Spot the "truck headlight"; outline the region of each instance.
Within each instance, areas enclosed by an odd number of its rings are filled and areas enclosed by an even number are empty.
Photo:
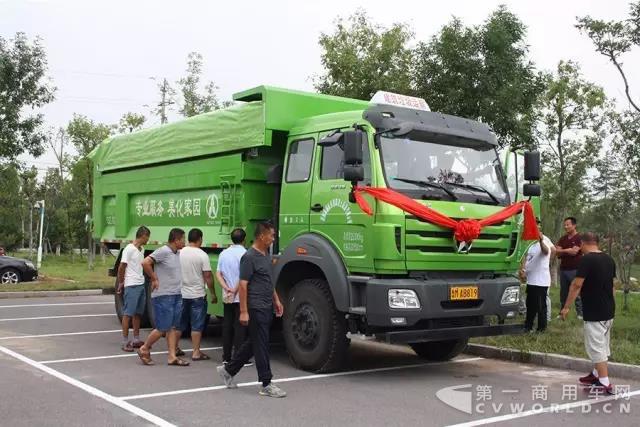
[[[510,286],[505,289],[502,296],[501,301],[501,305],[507,305],[519,303],[520,293],[520,286]]]
[[[403,309],[420,309],[420,302],[417,295],[414,290],[402,289],[388,289],[388,303],[390,308]]]

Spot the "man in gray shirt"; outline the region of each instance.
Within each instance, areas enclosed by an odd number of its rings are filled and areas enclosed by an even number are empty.
[[[138,355],[145,365],[153,364],[150,354],[151,348],[162,336],[166,335],[168,350],[168,364],[174,366],[189,366],[188,362],[176,356],[177,343],[180,337],[182,302],[181,285],[182,277],[179,250],[185,246],[185,233],[182,229],[174,228],[169,232],[168,244],[159,248],[145,258],[142,264],[145,274],[151,278],[152,300],[155,324],[155,328],[149,335],[143,346],[138,349]]]
[[[240,264],[240,280],[239,284],[240,306],[240,313],[239,320],[241,324],[249,326],[249,337],[233,355],[230,362],[225,366],[218,366],[217,370],[228,388],[236,388],[233,378],[248,361],[254,355],[259,381],[263,384],[258,394],[271,397],[285,397],[286,393],[271,382],[272,376],[269,359],[269,334],[275,308],[276,316],[282,317],[284,309],[274,288],[272,277],[272,264],[269,250],[274,240],[275,232],[273,225],[265,222],[257,224],[253,245],[242,258]]]

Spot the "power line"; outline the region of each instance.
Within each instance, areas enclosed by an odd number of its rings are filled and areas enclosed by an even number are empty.
[[[147,76],[143,75],[128,74],[116,73],[111,73],[97,72],[76,70],[60,69],[53,68],[52,70],[59,73],[66,74],[82,75],[99,77],[118,78],[142,79],[147,80],[152,80],[152,76],[150,75]]]

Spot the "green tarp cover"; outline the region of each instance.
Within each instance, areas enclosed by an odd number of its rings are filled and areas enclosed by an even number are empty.
[[[235,106],[222,110],[218,110],[154,128],[142,130],[134,133],[111,137],[103,142],[89,155],[99,171],[105,171],[201,156],[259,146],[270,143],[265,137],[264,101],[257,101]]]

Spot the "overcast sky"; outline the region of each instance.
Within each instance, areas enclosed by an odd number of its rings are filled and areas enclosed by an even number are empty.
[[[205,60],[205,78],[218,84],[220,99],[229,99],[232,93],[262,84],[275,85],[294,89],[313,90],[312,76],[322,72],[318,39],[322,32],[332,32],[336,16],[347,16],[362,7],[376,23],[387,25],[396,22],[406,22],[415,30],[417,40],[427,40],[455,15],[468,25],[481,24],[499,4],[506,4],[527,26],[531,58],[539,68],[552,70],[560,59],[570,59],[579,62],[587,79],[603,86],[609,96],[617,98],[622,106],[623,86],[619,76],[605,58],[595,53],[590,40],[575,29],[576,16],[590,15],[605,19],[621,19],[628,15],[628,0],[593,1],[577,0],[500,1],[488,0],[408,1],[344,0],[302,1],[115,1],[0,0],[0,36],[7,38],[22,30],[30,37],[41,36],[47,53],[51,78],[58,89],[55,101],[44,109],[48,126],[64,126],[75,111],[103,123],[116,123],[127,110],[150,115],[148,105],[159,102],[156,82],[150,77],[166,77],[172,82],[183,76],[187,53],[199,51]],[[640,92],[640,51],[625,58],[625,67],[638,96]],[[41,168],[54,164],[55,158],[49,153],[41,158],[29,161]],[[149,117],[149,125],[159,124],[158,117]]]

